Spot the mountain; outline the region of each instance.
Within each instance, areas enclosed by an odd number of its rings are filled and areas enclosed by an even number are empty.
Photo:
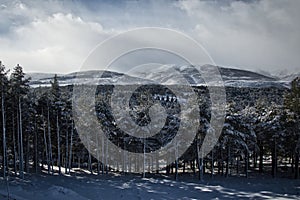
[[[281,79],[265,75],[259,73],[246,70],[237,69],[225,68],[219,67],[220,72],[224,82],[225,86],[240,87],[255,87],[253,88],[262,87],[289,87],[289,82],[280,80]]]
[[[31,78],[33,82],[34,81],[37,81],[41,79],[45,79],[50,77],[54,77],[56,75],[53,73],[26,73],[25,76],[25,78]],[[58,76],[62,76],[62,74],[57,74]]]
[[[135,83],[137,81],[143,81],[138,78],[134,77],[124,74],[116,72],[108,71],[95,70],[91,70],[89,71],[85,71],[75,72],[67,74],[61,75],[57,75],[58,80],[60,85],[63,86],[75,84],[89,84],[94,85],[95,83],[108,84],[116,84],[121,80],[123,85]],[[54,74],[40,73],[31,73],[33,74],[28,73],[27,76],[31,77],[30,84],[33,87],[47,87],[51,85],[51,81],[53,80]]]
[[[300,77],[300,72],[298,73],[290,74],[282,77],[281,80],[284,81],[290,82],[294,80],[296,77]]]
[[[218,67],[221,76],[223,80],[225,86],[238,87],[252,87],[256,88],[265,87],[288,87],[289,83],[287,82],[283,82],[277,78],[271,77],[254,72],[246,70],[236,69],[230,68]],[[190,80],[189,82],[192,84],[198,85],[205,84],[205,82],[199,82],[201,76],[193,67],[187,66],[183,66],[178,68],[181,74],[182,74]],[[200,69],[200,73],[205,73],[205,70],[201,72],[202,68],[201,66]]]
[[[194,85],[201,85],[205,84],[204,80],[201,78],[201,74],[193,66],[162,66],[161,68],[151,69],[151,73],[140,71],[135,71],[129,75],[121,73],[110,71],[93,70],[89,71],[83,71],[66,74],[58,74],[58,80],[61,86],[76,84],[93,84],[97,83],[106,84],[123,84],[121,85],[140,83],[153,83],[152,79],[162,84],[176,84],[179,80],[183,80],[188,83]],[[300,74],[294,74],[281,79],[250,71],[238,69],[218,67],[225,86],[240,87],[288,87],[292,79]],[[53,78],[55,74],[39,73],[28,73],[26,76],[31,77],[30,85],[33,87],[45,87],[50,86],[50,82]]]

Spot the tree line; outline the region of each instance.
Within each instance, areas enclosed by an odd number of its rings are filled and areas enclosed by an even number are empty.
[[[22,68],[19,64],[15,67],[9,77],[4,65],[0,62],[1,106],[1,131],[2,129],[1,140],[2,146],[1,151],[1,163],[2,173],[4,177],[9,173],[16,175],[24,178],[24,173],[39,172],[46,166],[49,174],[54,172],[56,166],[60,174],[63,166],[66,170],[71,168],[72,157],[74,150],[72,147],[76,147],[79,142],[74,133],[74,128],[71,111],[71,97],[62,95],[56,76],[54,78],[50,88],[44,89],[41,88],[35,89],[30,88],[29,84],[30,78],[26,78]],[[82,145],[80,148],[83,149]]]
[[[91,172],[100,174],[107,173],[112,169],[95,159],[83,145],[76,131],[72,115],[72,86],[60,87],[56,74],[51,82],[51,86],[46,88],[31,88],[29,84],[30,79],[25,77],[22,66],[17,65],[10,74],[0,61],[1,119],[0,124],[2,133],[0,139],[2,146],[0,150],[1,156],[1,174],[5,177],[9,175],[19,176],[23,178],[25,173],[38,173],[45,172],[49,174],[59,173],[69,173],[74,169],[85,168]],[[254,103],[241,106],[235,101],[227,101],[225,122],[222,134],[213,150],[204,158],[198,155],[202,139],[208,130],[210,114],[207,104],[200,105],[202,127],[201,125],[199,133],[191,147],[180,158],[156,173],[174,173],[177,180],[179,173],[192,172],[203,180],[203,175],[208,173],[212,176],[218,174],[226,176],[235,175],[249,177],[248,172],[269,173],[274,177],[278,176],[277,173],[285,174],[290,177],[299,178],[300,130],[299,122],[300,110],[300,78],[296,78],[291,84],[291,88],[284,91],[283,105],[266,99],[257,99]],[[202,90],[196,87],[197,91]]]

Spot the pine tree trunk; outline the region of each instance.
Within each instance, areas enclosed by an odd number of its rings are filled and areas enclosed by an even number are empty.
[[[20,132],[20,169],[21,167],[20,172],[21,178],[24,179],[24,165],[23,158],[24,160],[23,145],[23,132],[22,128],[23,130],[22,123],[22,111],[21,104],[21,100],[19,97],[19,122],[20,128],[19,126]]]
[[[178,152],[178,148],[177,139],[176,141],[175,152],[175,156],[176,160],[175,161],[175,179],[177,182],[178,178],[178,159],[179,161],[178,156],[179,158]]]
[[[146,165],[145,167],[146,163],[146,141],[147,140],[143,139],[143,172],[142,177],[145,178],[145,169]]]
[[[211,154],[211,178],[213,178],[214,174],[214,154],[212,149]]]
[[[99,145],[99,139],[97,135],[96,136],[96,143],[97,149],[96,149],[97,163],[97,175],[100,175],[100,161],[98,160],[100,160]]]
[[[248,178],[248,174],[249,160],[249,154],[247,150],[246,149],[245,158],[245,172],[246,178]]]
[[[298,179],[299,177],[299,163],[300,147],[300,133],[298,133],[298,137],[295,151],[295,179]],[[299,127],[300,121],[299,123],[299,118],[297,121],[297,127]]]
[[[2,86],[1,99],[2,115],[2,123],[3,139],[3,176],[5,179],[6,175],[6,166],[7,156],[6,149],[7,151],[6,144],[6,127],[5,116],[4,99],[4,93],[3,88]]]
[[[26,143],[26,147],[25,162],[25,169],[26,173],[29,173],[29,156],[30,148],[29,139],[28,137],[25,141]]]
[[[123,158],[122,167],[122,171],[125,175],[126,173],[126,151],[123,151]],[[126,149],[125,142],[125,138],[123,138],[123,145],[124,149]]]
[[[49,105],[47,101],[47,106],[48,108],[47,113],[47,117],[48,133],[48,141],[49,145],[48,143],[49,147],[49,160],[51,164],[51,171],[53,175],[53,162],[52,153],[52,149],[51,134],[51,130],[50,117],[50,113],[49,108],[50,110]]]
[[[295,153],[295,179],[298,179],[299,177],[299,153],[297,150]]]
[[[176,159],[175,162],[175,180],[178,181],[178,159]]]
[[[69,166],[69,173],[70,173],[72,166],[72,154],[73,140],[74,126],[73,119],[72,122],[72,127],[71,132],[70,145],[69,160],[69,164],[68,162]]]
[[[105,153],[105,151],[104,153],[105,149],[105,143],[104,138],[105,137],[101,136],[101,146],[102,158],[104,161]],[[102,176],[104,173],[104,169],[106,165],[106,161],[105,164],[102,160],[102,170],[101,168],[102,172]]]
[[[108,161],[108,139],[106,136],[105,139],[106,137],[105,142],[105,169],[107,175],[108,173],[109,168]]]
[[[156,174],[159,174],[159,154],[157,153],[155,154],[156,166]]]
[[[14,115],[14,111],[13,114],[12,120],[13,128],[12,126],[13,141],[14,157],[14,170],[16,176],[17,173],[17,150],[16,145],[15,130],[15,126]]]
[[[37,132],[37,125],[36,116],[35,119],[35,124],[34,137],[34,141],[35,151],[34,149],[35,153],[34,160],[35,172],[37,175],[38,171],[39,160],[38,155],[38,144],[37,139],[38,141]]]
[[[20,131],[19,116],[19,111],[18,107],[16,111],[17,115],[16,117],[17,133],[17,143],[18,157],[18,161],[17,159],[18,163],[18,170],[20,176],[21,165],[20,160],[21,151],[20,142],[21,144],[20,139]]]
[[[99,162],[99,157],[97,160],[97,175],[100,175],[101,165],[100,160]]]
[[[239,175],[240,171],[239,172],[240,167],[240,159],[242,158],[238,157],[237,158],[236,160],[237,162],[236,168],[238,169],[236,169],[237,173],[238,178],[240,174]]]
[[[260,148],[260,152],[259,165],[259,172],[262,173],[263,173],[263,163],[264,149],[263,145],[259,145],[261,146],[258,148]]]
[[[257,166],[257,153],[255,149],[253,157],[254,161],[254,166],[253,166],[256,170]]]
[[[57,161],[57,165],[59,169],[59,174],[61,174],[61,162],[60,164],[61,160],[60,143],[60,135],[59,122],[58,111],[57,113],[56,118],[56,122],[57,138],[57,156],[58,154]]]
[[[202,152],[200,148],[201,148],[200,146],[200,142],[198,138],[197,143],[197,161],[199,174],[198,179],[201,181],[203,181],[203,170],[204,172],[203,167],[204,169],[203,164],[203,157],[204,156],[200,155],[200,151]]]
[[[272,166],[272,177],[275,178],[276,176],[276,142],[274,142],[274,147],[272,149],[272,154],[271,152],[272,156],[271,154],[272,160],[271,162]]]
[[[295,154],[294,152],[291,152],[291,169],[293,174],[294,172],[294,164],[295,158],[294,160]]]
[[[191,164],[192,166],[193,175],[196,176],[196,169],[195,164],[195,160],[193,160]]]
[[[224,162],[222,158],[221,167],[221,175],[224,176]]]
[[[227,154],[226,169],[226,175],[224,176],[228,177],[229,175],[229,169],[230,155],[230,146],[229,144],[227,150]]]
[[[65,166],[64,164],[65,168],[65,174],[67,174],[68,164],[68,162],[69,158],[68,160],[69,145],[69,133],[67,128],[66,133],[66,142],[65,157]]]
[[[88,170],[89,170],[91,174],[93,174],[92,167],[92,163],[90,149],[90,142],[88,139]]]
[[[48,169],[48,174],[50,174],[50,163],[49,156],[48,147],[46,134],[46,130],[44,117],[43,118],[43,132],[44,142],[45,148],[46,158]],[[43,110],[42,111],[42,116],[44,116]]]

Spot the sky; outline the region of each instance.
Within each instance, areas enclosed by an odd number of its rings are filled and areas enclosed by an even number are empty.
[[[164,0],[140,1],[135,0],[121,1],[48,0],[43,1],[33,0],[0,0],[0,59],[7,68],[11,69],[17,64],[21,64],[26,72],[68,73],[80,70],[82,64],[89,54],[99,43],[112,36],[135,28],[146,27],[159,27],[173,29],[181,32],[191,37],[203,46],[217,65],[256,71],[264,71],[273,73],[283,72],[287,73],[300,72],[300,0],[246,0],[242,1],[226,0],[206,0],[178,1]]]

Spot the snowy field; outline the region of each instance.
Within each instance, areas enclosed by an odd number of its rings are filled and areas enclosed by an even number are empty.
[[[172,179],[173,177],[156,176],[155,178],[141,178],[140,175],[116,175],[111,174],[107,175],[85,175],[69,176],[63,175],[59,176],[37,175],[27,176],[24,181],[17,178],[10,178],[9,183],[10,199],[22,200],[26,199],[31,200],[46,200],[50,199],[69,200],[81,200],[92,199],[103,200],[114,199],[114,200],[121,199],[131,200],[138,199],[300,199],[300,180],[287,179],[281,178],[276,179],[268,178],[251,178],[247,179],[242,177],[231,177],[227,178],[221,177],[215,177],[212,179],[209,177],[205,177],[205,181],[201,182],[197,181],[193,176],[187,175],[181,175],[177,182]],[[6,181],[0,179],[0,199],[7,199],[7,192]]]

